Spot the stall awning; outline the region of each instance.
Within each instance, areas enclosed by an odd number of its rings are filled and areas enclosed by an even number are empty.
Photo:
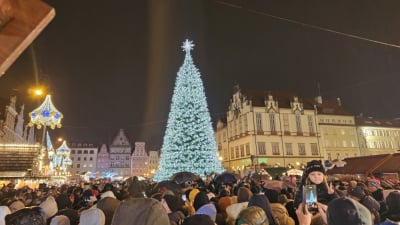
[[[357,157],[347,158],[343,160],[347,164],[342,167],[335,167],[327,171],[327,174],[361,174],[376,173],[378,167],[385,164],[384,162],[391,157],[391,154],[380,154],[382,155],[377,155],[367,156]],[[386,171],[389,172],[394,172],[392,171]]]

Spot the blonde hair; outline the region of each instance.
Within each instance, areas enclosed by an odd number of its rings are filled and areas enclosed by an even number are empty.
[[[236,224],[237,225],[245,224],[250,225],[269,225],[267,216],[266,215],[263,209],[257,206],[251,206],[249,207],[244,209],[239,213],[238,218]]]

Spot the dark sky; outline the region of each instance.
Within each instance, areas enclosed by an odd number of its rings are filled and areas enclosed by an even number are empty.
[[[350,113],[383,118],[400,118],[399,88],[400,56],[400,0],[389,1],[363,0],[312,1],[226,0],[221,1],[211,0],[119,0],[115,1],[93,0],[46,0],[48,4],[55,8],[56,16],[33,43],[33,47],[26,50],[0,80],[0,97],[8,97],[10,93],[17,93],[25,104],[28,112],[38,103],[27,97],[27,88],[35,83],[33,54],[37,63],[39,82],[47,84],[53,97],[54,104],[64,115],[63,128],[51,131],[50,135],[54,138],[61,136],[70,141],[82,141],[107,144],[120,128],[124,128],[132,141],[145,141],[149,149],[161,148],[176,76],[185,56],[180,47],[185,38],[193,39],[195,46],[193,53],[195,63],[201,72],[213,121],[225,115],[234,86],[237,82],[242,89],[248,89],[296,92],[304,97],[311,98],[318,95],[318,82],[323,99],[339,98]]]

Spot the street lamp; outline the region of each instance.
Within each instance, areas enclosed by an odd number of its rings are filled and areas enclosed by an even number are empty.
[[[44,144],[46,129],[48,125],[52,129],[61,128],[61,119],[63,118],[63,114],[59,111],[55,107],[51,100],[51,95],[46,95],[44,102],[40,106],[29,113],[30,121],[27,125],[31,127],[36,125],[37,129],[41,129],[43,126],[43,133],[41,143],[41,147],[38,158],[38,162],[39,164],[37,168],[39,172],[42,172],[44,153],[45,155],[45,148]]]

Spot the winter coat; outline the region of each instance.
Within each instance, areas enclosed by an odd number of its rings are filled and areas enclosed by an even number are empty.
[[[121,202],[118,200],[116,198],[112,191],[106,191],[108,192],[104,192],[101,196],[101,199],[97,202],[96,207],[100,209],[104,212],[106,221],[105,224],[106,225],[111,225],[111,222],[115,211],[120,204]]]
[[[275,219],[279,225],[293,225],[295,224],[294,221],[289,215],[284,205],[280,203],[270,203],[272,211],[272,213]]]
[[[129,197],[120,204],[115,211],[112,221],[111,225],[166,225],[170,224],[170,222],[166,211],[159,201],[151,198],[137,198]]]

